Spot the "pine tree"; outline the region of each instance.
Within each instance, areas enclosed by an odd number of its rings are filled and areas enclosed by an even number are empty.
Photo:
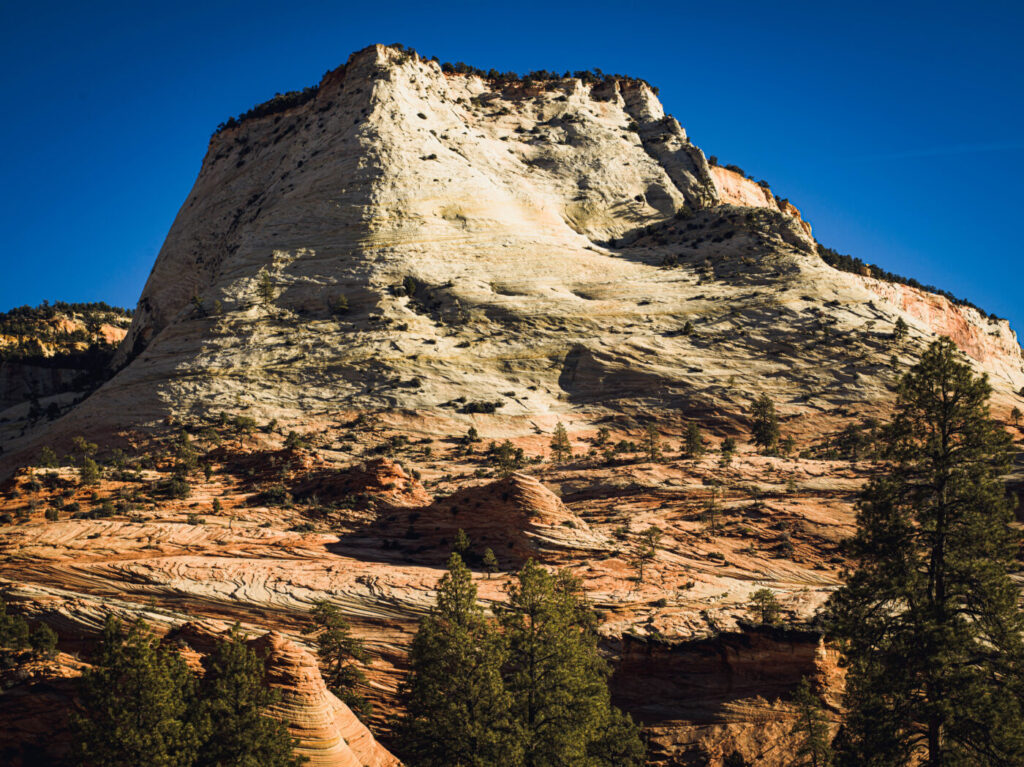
[[[753,404],[751,412],[753,441],[757,446],[761,447],[766,454],[774,454],[777,449],[780,434],[778,420],[774,404],[767,394],[762,393]]]
[[[579,581],[566,571],[553,575],[531,561],[524,566],[509,590],[510,608],[500,616],[509,647],[505,681],[512,698],[512,712],[524,767],[596,766],[623,767],[643,764],[643,749],[635,724],[611,706],[607,680],[610,670],[598,653],[594,613],[582,595]]]
[[[257,288],[257,292],[261,302],[265,308],[269,311],[276,297],[276,289],[273,280],[268,272],[264,270],[259,273]]]
[[[118,620],[108,617],[94,667],[82,676],[79,688],[82,713],[73,718],[74,746],[77,763],[83,767],[188,767],[194,763],[199,745],[199,734],[189,715],[195,705],[195,680],[184,661],[176,652],[162,646],[142,622],[134,623],[126,633]]]
[[[893,338],[896,343],[900,343],[905,339],[908,332],[908,326],[902,317],[898,317],[894,326]]]
[[[722,442],[720,448],[720,454],[718,463],[721,468],[727,468],[731,463],[737,449],[736,440],[732,437],[726,437]]]
[[[557,462],[561,463],[569,460],[572,456],[572,448],[565,427],[560,421],[556,426],[550,444],[553,459]]]
[[[410,673],[401,691],[406,712],[399,725],[399,740],[406,752],[405,762],[412,767],[492,767],[499,764],[514,767],[521,762],[509,719],[510,698],[502,682],[501,669],[506,657],[505,643],[477,603],[477,591],[469,570],[457,554],[452,554],[438,588],[436,607],[421,622],[410,651]]]
[[[695,459],[703,455],[705,451],[705,446],[699,425],[695,422],[690,421],[688,425],[685,440],[685,449],[688,457]]]
[[[488,578],[499,571],[499,563],[492,549],[488,547],[485,551],[483,556],[482,563],[488,574]]]
[[[360,687],[366,684],[366,678],[361,666],[367,662],[368,658],[363,642],[352,636],[350,626],[336,606],[325,600],[318,600],[311,612],[312,624],[303,630],[303,634],[314,637],[323,678],[329,690],[361,717],[372,712],[372,706],[359,691]]]
[[[751,594],[748,608],[761,625],[774,626],[779,624],[781,619],[781,607],[774,592],[766,588],[761,588]]]
[[[660,436],[654,424],[649,424],[645,430],[643,441],[643,449],[649,461],[654,462],[661,460],[662,454],[660,443]]]
[[[792,767],[830,767],[833,763],[831,728],[824,714],[822,702],[813,691],[808,678],[804,677],[799,684],[795,692],[793,701],[797,711],[797,719],[791,732],[796,738],[795,762]]]
[[[264,710],[278,700],[276,692],[264,684],[264,665],[247,644],[237,625],[203,662],[204,672],[200,687],[200,701],[198,705],[198,728],[204,737],[195,762],[196,767],[296,767],[306,761],[293,753],[294,742],[284,724],[265,715]]]
[[[460,556],[464,560],[466,559],[471,547],[471,541],[468,535],[461,527],[457,532],[454,540],[453,547],[454,552]]]
[[[30,644],[30,633],[28,624],[22,616],[14,614],[8,614],[6,602],[0,597],[0,647],[17,651],[21,651]]]
[[[988,380],[974,377],[948,338],[935,341],[900,383],[894,419],[884,435],[892,465],[869,483],[859,502],[856,534],[849,547],[859,566],[846,585],[830,599],[830,622],[848,662],[845,723],[841,763],[874,766],[924,764],[933,767],[1024,764],[1020,722],[1024,719],[1020,671],[1022,618],[1017,608],[1017,589],[1007,576],[1014,567],[1015,544],[1008,527],[1012,513],[999,475],[1005,466],[1009,442],[1005,430],[988,415]]]
[[[644,570],[646,565],[655,560],[659,543],[663,533],[661,529],[651,526],[641,534],[631,557],[631,562],[637,571],[637,582],[642,583],[644,579]]]
[[[58,634],[47,624],[40,624],[29,636],[29,644],[33,652],[37,657],[49,659],[55,657],[57,653]]]
[[[1010,413],[1010,418],[1013,423],[1015,427],[1019,426],[1020,421],[1024,414],[1018,407],[1014,406]]]

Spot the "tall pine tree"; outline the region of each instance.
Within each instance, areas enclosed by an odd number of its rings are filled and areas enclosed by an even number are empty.
[[[293,740],[284,724],[265,715],[264,710],[278,699],[275,691],[264,684],[265,669],[262,662],[247,645],[237,625],[203,662],[204,672],[200,685],[200,701],[198,707],[198,728],[204,738],[195,763],[196,767],[297,767],[306,761],[293,753]]]
[[[644,749],[635,725],[611,705],[608,684],[609,668],[597,651],[596,618],[582,594],[580,581],[566,571],[553,575],[530,560],[509,589],[510,605],[501,618],[509,648],[505,676],[506,686],[512,696],[512,713],[525,767],[604,766],[626,767],[642,764]]]
[[[520,763],[509,720],[509,697],[502,683],[501,669],[506,657],[506,646],[477,602],[477,591],[470,572],[458,555],[453,553],[439,585],[436,606],[421,623],[412,645],[410,656],[411,670],[403,689],[406,713],[399,725],[399,739],[407,755],[405,761],[412,767],[492,767],[498,765],[513,767]]]
[[[135,623],[126,632],[119,620],[107,619],[94,667],[85,673],[80,683],[80,701],[82,713],[73,718],[75,762],[83,767],[188,767],[193,764],[198,750],[200,737],[191,715],[196,702],[196,686],[194,677],[178,653],[162,645],[142,622]]]
[[[338,608],[326,600],[318,600],[311,612],[312,624],[303,630],[303,634],[313,636],[315,640],[323,678],[329,690],[345,703],[362,718],[372,712],[372,706],[358,688],[366,683],[366,677],[361,667],[369,659],[362,641],[352,635],[350,626]]]
[[[1014,544],[1008,527],[1012,513],[999,475],[1006,463],[1009,439],[987,412],[990,388],[984,377],[976,378],[947,338],[931,346],[900,383],[894,419],[886,436],[892,466],[870,482],[861,499],[851,551],[859,566],[846,585],[832,597],[829,614],[848,664],[846,703],[848,710],[840,752],[841,764],[871,767],[918,764],[947,767],[1024,764],[1020,671],[1022,618],[1017,608],[1017,590],[1007,575],[1014,568]]]

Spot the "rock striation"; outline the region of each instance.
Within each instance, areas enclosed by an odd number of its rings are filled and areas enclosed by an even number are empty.
[[[117,358],[122,372],[71,414],[59,431],[113,431],[217,409],[269,418],[308,418],[342,409],[399,408],[457,416],[481,405],[521,425],[584,408],[592,414],[634,409],[739,410],[729,389],[766,390],[795,414],[806,416],[891,396],[890,332],[901,316],[913,326],[905,353],[912,356],[933,334],[950,332],[1007,397],[1024,387],[1024,359],[1009,326],[951,304],[834,270],[818,258],[809,226],[790,203],[730,169],[712,166],[647,85],[632,81],[590,83],[572,78],[531,84],[444,73],[436,63],[393,48],[373,45],[325,76],[313,98],[284,111],[244,120],[215,133],[196,181],[157,258]]]
[[[319,672],[315,658],[308,652],[276,632],[270,632],[251,642],[253,648],[266,664],[268,684],[280,692],[280,701],[271,708],[269,714],[283,720],[299,743],[296,752],[306,758],[311,767],[400,767],[400,762],[378,743],[370,732],[345,704],[328,691]]]

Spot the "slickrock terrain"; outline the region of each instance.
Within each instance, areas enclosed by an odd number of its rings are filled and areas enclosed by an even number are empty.
[[[1024,356],[1008,323],[924,290],[829,267],[796,207],[735,170],[710,164],[643,82],[625,79],[498,80],[450,72],[407,51],[373,45],[327,75],[310,96],[230,122],[214,135],[197,180],[171,228],[104,385],[58,420],[1,432],[0,589],[15,611],[58,630],[64,654],[33,680],[6,680],[0,710],[8,744],[36,742],[30,712],[68,703],[76,653],[85,653],[108,612],[144,618],[160,630],[185,635],[198,620],[220,629],[236,620],[257,639],[284,699],[278,711],[316,765],[395,765],[390,729],[409,644],[460,530],[470,537],[469,560],[485,603],[503,603],[512,572],[528,558],[577,574],[600,613],[602,648],[614,665],[613,695],[647,729],[652,765],[718,765],[733,752],[766,767],[787,764],[795,685],[811,676],[835,709],[842,673],[814,618],[849,566],[841,544],[854,530],[856,494],[877,469],[876,422],[886,420],[897,379],[937,334],[949,335],[994,386],[994,413],[1009,422],[1011,407],[1024,407]],[[320,598],[339,606],[371,653],[366,690],[375,712],[363,725],[323,685],[301,631]],[[760,456],[750,444],[750,403],[764,391],[778,407],[787,455]],[[781,627],[756,626],[748,605],[753,591],[773,589],[783,608]],[[652,526],[664,532],[654,559],[638,567],[641,535]],[[551,434],[559,421],[567,427],[573,456],[551,461]],[[709,452],[691,457],[682,449],[686,425],[696,422]],[[88,476],[90,455],[104,463],[100,476]],[[488,547],[499,565],[484,567]]]

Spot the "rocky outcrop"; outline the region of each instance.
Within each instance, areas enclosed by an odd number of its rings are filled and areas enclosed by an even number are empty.
[[[700,755],[704,764],[719,766],[724,758],[735,753],[759,767],[784,767],[792,763],[795,741],[792,732],[796,716],[790,704],[791,695],[803,677],[823,691],[837,690],[840,676],[835,652],[827,648],[818,633],[749,626],[695,642],[670,643],[625,637],[617,649],[618,662],[612,684],[615,701],[634,713],[652,735],[650,764],[663,765],[680,764],[679,760]]]
[[[415,507],[428,505],[433,499],[418,480],[407,473],[401,465],[387,458],[376,458],[346,469],[308,472],[292,486],[292,492],[297,498],[315,498],[322,502],[340,501],[358,496],[371,496],[375,503],[387,508]]]
[[[812,235],[811,225],[803,220],[799,210],[787,200],[778,200],[766,184],[756,182],[731,169],[715,165],[709,169],[720,203],[757,208],[765,208],[778,211],[798,221],[801,227],[808,236]]]
[[[675,119],[666,115],[652,90],[640,83],[588,83],[572,78],[528,85],[443,73],[437,64],[390,48],[373,45],[324,78],[314,97],[292,108],[227,127],[212,138],[202,169],[159,254],[117,358],[128,366],[58,425],[60,433],[107,433],[220,410],[265,420],[325,418],[337,409],[407,411],[472,422],[472,413],[493,412],[516,434],[578,408],[590,413],[712,411],[737,419],[745,408],[734,393],[764,390],[795,413],[807,416],[890,397],[892,372],[883,335],[902,313],[856,276],[836,271],[820,262],[809,230],[793,206],[727,168],[712,168]],[[1020,359],[993,349],[978,360],[999,388],[1015,392]],[[12,439],[0,472],[32,444]]]
[[[607,538],[592,531],[584,521],[566,507],[556,495],[533,476],[517,472],[508,477],[489,484],[460,490],[417,515],[412,527],[429,540],[442,540],[450,546],[460,528],[468,534],[478,557],[487,548],[491,548],[506,568],[520,564],[528,557],[537,557],[552,551],[583,557],[592,556],[612,548]],[[438,544],[441,551],[448,547]]]
[[[868,289],[902,312],[910,319],[933,333],[949,337],[969,356],[994,375],[1011,383],[1011,388],[1024,387],[1024,355],[1017,337],[1007,321],[986,316],[973,307],[954,303],[945,297],[902,284],[886,282],[869,277],[861,277]]]
[[[296,752],[307,758],[311,767],[398,767],[401,763],[377,742],[372,735],[347,706],[328,691],[319,672],[315,658],[308,652],[275,631],[252,641],[252,647],[266,664],[268,684],[280,692],[280,701],[270,709],[269,714],[283,721],[298,741]]]

